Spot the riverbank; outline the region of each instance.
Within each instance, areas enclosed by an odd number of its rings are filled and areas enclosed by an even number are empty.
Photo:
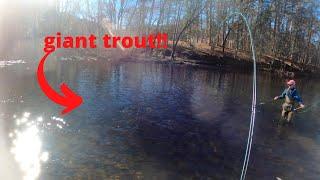
[[[177,53],[175,60],[172,60],[171,56],[171,50],[169,49],[167,50],[163,50],[159,52],[154,52],[151,56],[146,53],[139,54],[135,54],[134,56],[124,58],[121,60],[136,61],[148,61],[167,62],[169,63],[190,65],[196,67],[214,69],[228,70],[245,71],[250,71],[253,69],[252,59],[235,58],[229,55],[221,55],[220,53],[214,54],[205,54],[205,53],[188,50],[186,49]],[[281,62],[276,60],[274,62],[270,63],[257,59],[257,66],[258,70],[270,73],[286,78],[293,78],[299,76],[305,76],[320,77],[319,71],[316,67],[314,71],[307,69],[303,71],[299,69],[295,68],[285,65]]]
[[[216,47],[213,52],[203,48],[201,49],[188,47],[182,44],[177,47],[174,60],[171,57],[171,48],[165,49],[130,49],[123,51],[119,49],[108,49],[107,51],[102,49],[78,50],[78,58],[88,57],[89,60],[121,61],[148,62],[175,63],[174,64],[188,65],[201,68],[243,71],[252,71],[252,60],[251,53],[238,52],[236,56],[234,54],[231,50],[225,49],[223,53],[222,48]],[[258,70],[271,73],[286,78],[291,78],[305,76],[320,77],[319,67],[311,66],[307,66],[301,67],[301,65],[266,56],[261,57],[257,57],[257,66]],[[59,53],[60,56],[72,58],[74,51],[66,51]],[[77,59],[75,56],[73,59]]]
[[[59,49],[53,53],[64,60],[75,60],[88,59],[94,61],[94,60],[117,61],[119,60],[124,61],[134,61],[170,63],[188,65],[203,68],[239,71],[252,71],[252,61],[251,52],[239,51],[241,50],[235,51],[231,49],[219,47],[217,45],[213,50],[206,44],[200,44],[193,46],[184,42],[179,43],[177,47],[174,61],[171,57],[171,52],[172,42],[169,42],[169,49],[152,49],[148,48],[144,49],[127,49],[123,51],[120,49],[107,49],[103,48],[85,49]],[[283,59],[275,58],[271,56],[257,54],[256,60],[257,58],[257,66],[258,70],[268,72],[283,77],[291,78],[294,77],[305,76],[320,77],[320,68],[312,65],[305,65],[299,64]],[[34,46],[42,43],[36,42],[31,42],[21,42],[18,49],[12,49],[7,56],[3,55],[0,60],[5,63],[8,59],[21,60],[28,62],[38,61],[39,57],[43,56],[43,51],[40,46],[31,50],[26,51],[30,46]]]

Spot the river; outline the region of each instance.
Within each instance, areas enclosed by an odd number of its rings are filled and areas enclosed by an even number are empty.
[[[42,179],[46,180],[67,179],[145,179],[149,180],[210,179],[239,179],[245,150],[251,110],[252,77],[251,73],[196,68],[191,66],[148,62],[113,62],[85,60],[79,61],[57,61],[48,65],[46,76],[51,85],[57,90],[61,82],[65,82],[84,99],[83,105],[66,116],[60,116],[61,108],[48,99],[39,88],[35,74],[36,63],[24,63],[20,61],[1,64],[0,69],[0,137],[2,148],[0,152],[1,158],[1,179]],[[274,179],[278,177],[282,179],[320,179],[320,112],[318,106],[314,106],[304,113],[296,113],[293,126],[279,127],[273,121],[280,118],[281,101],[258,105],[251,157],[246,179]],[[266,102],[282,92],[285,87],[285,79],[258,71],[257,95],[258,102]],[[307,107],[316,104],[320,99],[320,81],[316,79],[297,78],[297,87]]]

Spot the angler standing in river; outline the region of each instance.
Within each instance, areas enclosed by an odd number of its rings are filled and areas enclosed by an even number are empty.
[[[279,96],[274,97],[274,100],[283,99],[285,99],[285,101],[282,106],[282,111],[281,115],[283,119],[284,121],[285,119],[288,123],[292,122],[293,113],[299,109],[303,109],[304,107],[303,101],[299,95],[295,86],[296,84],[294,80],[290,80],[287,82],[288,88],[284,90],[282,94]],[[299,107],[298,108],[294,108],[294,103],[297,102],[299,103]]]

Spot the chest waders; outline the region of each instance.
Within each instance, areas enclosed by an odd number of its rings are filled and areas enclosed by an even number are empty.
[[[292,120],[293,114],[294,100],[291,98],[286,94],[285,97],[285,101],[282,105],[282,121],[284,120],[288,122],[290,122]],[[289,89],[288,90],[289,92]]]

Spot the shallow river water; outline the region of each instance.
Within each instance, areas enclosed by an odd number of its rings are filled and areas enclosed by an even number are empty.
[[[40,90],[35,74],[36,63],[11,63],[0,66],[0,159],[1,179],[42,179],[46,180],[67,179],[131,179],[161,180],[198,179],[239,179],[245,149],[250,117],[252,78],[250,73],[202,69],[181,65],[150,63],[116,62],[84,61],[60,61],[47,66],[46,76],[51,85],[57,90],[61,82],[65,82],[84,99],[83,105],[66,116],[60,116],[61,108],[48,99]],[[318,103],[320,99],[320,80],[304,78],[297,78],[298,89],[307,107],[313,105],[307,112],[295,114],[293,126],[279,127],[272,121],[279,120],[281,101],[264,104],[258,107],[251,157],[246,179],[303,179],[320,179],[320,113]],[[285,79],[258,71],[258,102],[266,102],[283,91]]]

